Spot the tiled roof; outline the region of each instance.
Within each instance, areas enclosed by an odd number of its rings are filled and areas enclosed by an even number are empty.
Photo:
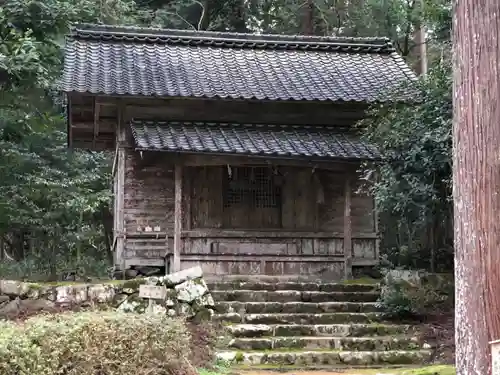
[[[62,85],[62,91],[100,94],[168,97],[201,97],[280,100],[294,100],[349,101],[366,102],[408,99],[408,89],[402,90],[400,86],[414,80],[415,76],[387,39],[339,38],[274,35],[262,35],[131,28],[88,25],[79,25],[73,29],[66,42],[64,70]]]
[[[137,150],[230,154],[258,155],[272,157],[303,157],[313,159],[379,159],[379,154],[375,148],[361,141],[357,135],[351,130],[322,126],[264,125],[256,125],[176,122],[142,121],[134,120],[131,124]]]

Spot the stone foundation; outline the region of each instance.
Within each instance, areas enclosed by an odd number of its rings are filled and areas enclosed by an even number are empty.
[[[0,280],[0,318],[10,318],[42,311],[51,312],[75,307],[82,308],[100,307],[107,308],[114,308],[119,311],[126,312],[144,313],[150,301],[139,296],[140,285],[151,285],[164,287],[166,298],[162,300],[155,300],[152,305],[152,313],[163,313],[173,316],[181,316],[189,318],[206,319],[212,315],[214,310],[214,301],[203,278],[201,267],[195,267],[190,269],[162,277],[151,277],[128,280],[115,280],[98,284],[42,284],[8,280]]]
[[[136,266],[125,270],[112,270],[112,279],[127,279],[141,278],[155,276],[159,277],[165,274],[165,267],[140,266]]]

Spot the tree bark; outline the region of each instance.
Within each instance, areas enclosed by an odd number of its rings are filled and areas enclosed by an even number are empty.
[[[455,242],[455,269],[456,291],[455,330],[457,375],[491,375],[489,346],[488,341],[500,338],[500,218],[500,196],[497,192],[500,186],[500,70],[499,66],[500,58],[499,32],[500,26],[500,2],[496,0],[454,0],[454,71],[453,178]]]
[[[418,14],[417,21],[415,25],[416,32],[415,38],[416,46],[418,50],[418,70],[419,75],[427,75],[428,65],[427,47],[426,36],[426,30],[424,16],[424,0],[418,0]]]
[[[308,35],[314,35],[314,0],[307,0],[307,1],[304,8],[303,23],[303,34]]]
[[[246,33],[248,32],[246,19],[247,15],[246,4],[244,0],[234,0],[232,4],[233,8],[230,22],[231,26],[231,30],[237,32]]]
[[[200,4],[203,4],[203,8],[200,16],[199,27],[200,30],[206,30],[208,29],[210,25],[211,5],[211,0],[205,0]]]

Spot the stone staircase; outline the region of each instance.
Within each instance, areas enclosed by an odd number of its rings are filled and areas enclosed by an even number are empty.
[[[369,284],[349,284],[282,281],[269,279],[265,281],[223,281],[209,282],[209,287],[216,302],[217,312],[214,318],[223,323],[228,334],[224,349],[218,352],[218,357],[244,367],[273,368],[289,367],[294,368],[390,367],[398,367],[421,364],[430,360],[433,354],[432,347],[419,341],[414,326],[385,323],[375,304],[379,295],[378,286]]]

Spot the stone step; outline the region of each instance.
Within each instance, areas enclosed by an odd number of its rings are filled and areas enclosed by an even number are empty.
[[[262,350],[285,349],[324,350],[372,351],[405,350],[431,349],[430,344],[423,344],[419,343],[418,338],[409,336],[391,336],[369,337],[291,337],[246,338],[236,338],[231,340],[228,345],[228,349],[241,350]]]
[[[432,354],[432,350],[396,351],[350,351],[327,350],[323,351],[274,351],[256,352],[226,351],[217,353],[218,358],[226,361],[230,361],[239,365],[256,366],[266,365],[301,366],[307,367],[311,366],[326,365],[336,366],[340,365],[351,366],[394,365],[398,364],[403,365],[417,364],[424,363],[430,360]]]
[[[241,313],[242,311],[248,314],[277,313],[321,313],[344,312],[377,312],[379,310],[374,302],[323,302],[319,303],[307,302],[252,302],[225,301],[216,303],[216,311],[219,313],[230,313],[234,312]]]
[[[215,301],[228,301],[251,302],[311,302],[315,303],[326,302],[376,302],[379,296],[379,292],[328,292],[306,291],[283,290],[277,291],[261,291],[245,290],[221,291],[214,290],[211,293]]]
[[[214,281],[206,283],[210,290],[219,291],[243,290],[266,291],[277,291],[282,290],[305,291],[332,292],[372,292],[378,290],[378,284],[355,284],[333,283],[300,282],[287,281],[285,282],[243,281]]]
[[[370,323],[382,320],[382,315],[378,313],[323,313],[319,314],[301,313],[295,313],[287,314],[283,313],[275,314],[249,314],[228,313],[224,314],[218,314],[214,315],[214,320],[221,322],[259,324],[308,324],[312,325],[325,324],[358,323]]]
[[[409,325],[378,324],[329,324],[317,325],[299,324],[277,325],[251,324],[234,324],[226,327],[228,333],[235,337],[252,337],[297,336],[329,337],[333,336],[340,337],[386,336],[395,335],[411,334],[415,329]]]

